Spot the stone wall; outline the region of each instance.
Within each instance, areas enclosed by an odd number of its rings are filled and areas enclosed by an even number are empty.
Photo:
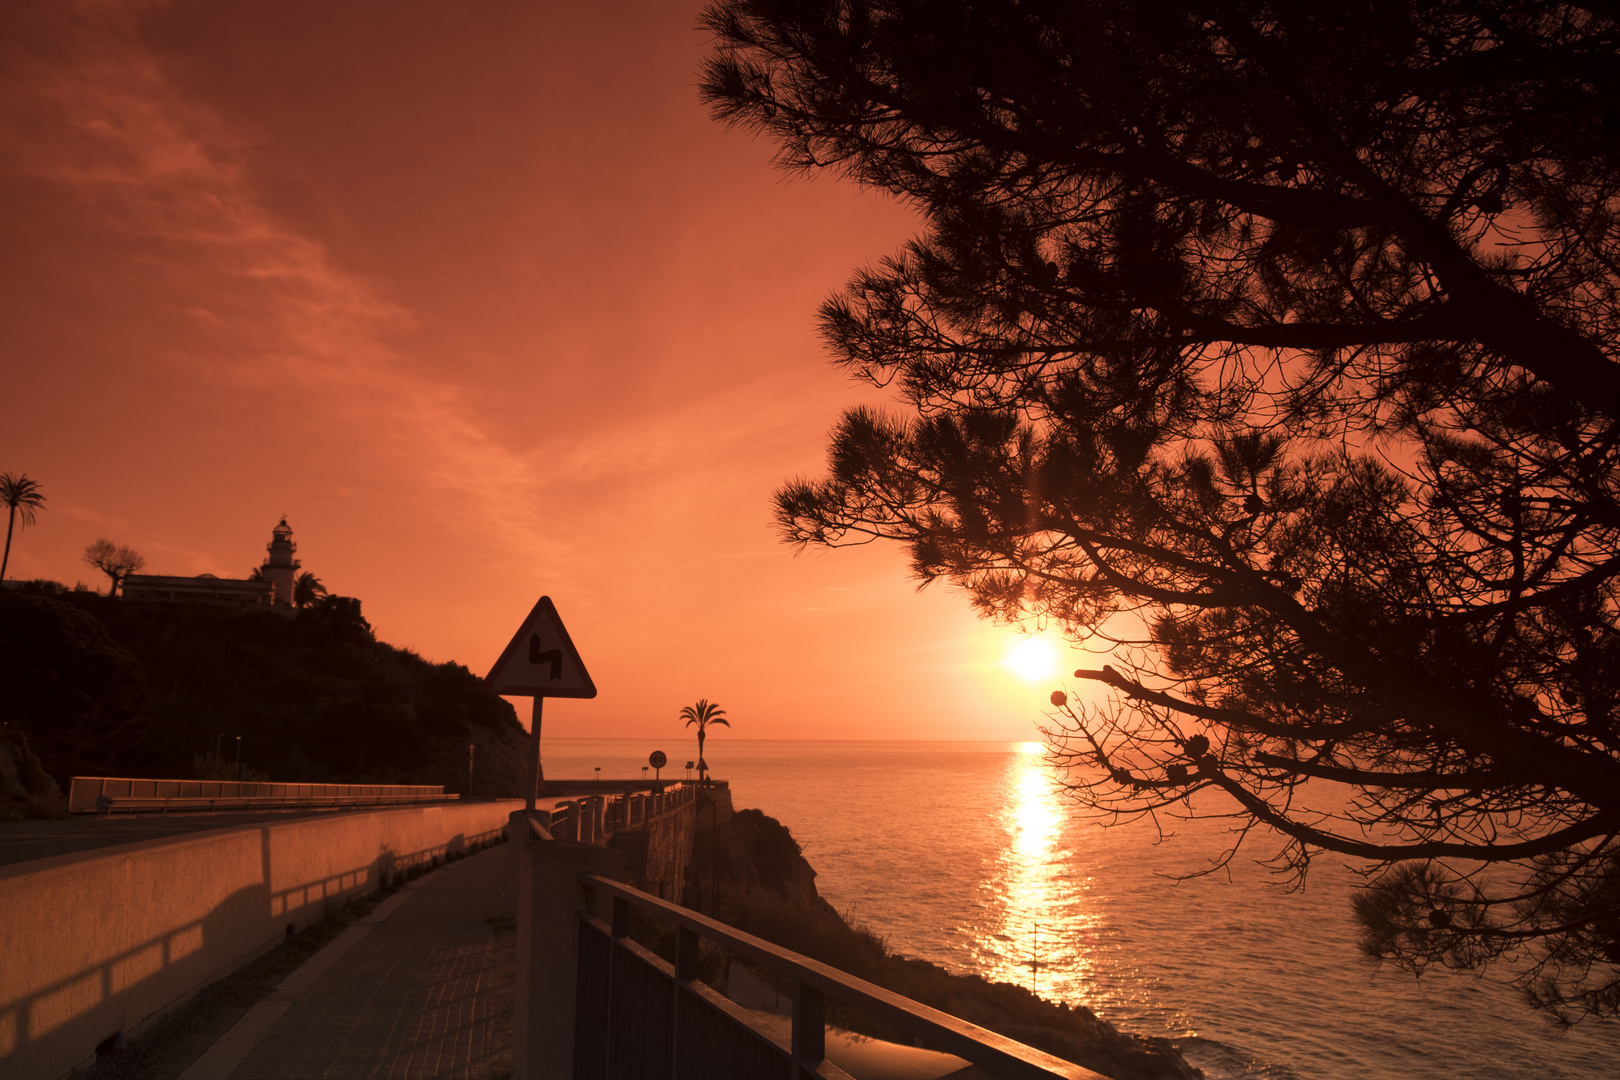
[[[640,876],[645,890],[663,899],[680,902],[687,867],[690,861],[697,818],[695,803],[688,803],[672,811],[651,819],[646,826],[646,856]]]
[[[733,813],[729,786],[722,782],[697,789],[695,800],[653,817],[644,825],[614,831],[608,844],[623,856],[628,879],[638,887],[663,899],[685,904],[691,898],[685,897],[687,869],[692,863],[696,835],[699,830],[711,831],[716,823],[723,824],[731,820]]]

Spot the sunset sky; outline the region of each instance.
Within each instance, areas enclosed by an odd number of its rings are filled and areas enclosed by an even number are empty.
[[[793,475],[821,472],[826,433],[844,406],[883,399],[830,367],[813,327],[816,305],[860,266],[895,250],[918,226],[906,208],[835,177],[792,178],[772,168],[772,145],[714,124],[696,98],[697,69],[709,46],[696,2],[175,2],[31,0],[0,11],[0,138],[5,406],[0,467],[39,480],[48,499],[37,525],[16,536],[8,577],[107,584],[79,555],[100,536],[144,553],[147,573],[245,575],[285,512],[305,566],[335,592],[359,597],[381,639],[485,672],[539,594],[551,595],[601,690],[598,699],[548,704],[546,733],[640,737],[679,730],[679,707],[705,696],[726,707],[737,737],[1029,739],[1055,681],[1024,682],[1000,663],[1017,635],[976,619],[953,589],[915,591],[896,547],[794,554],[770,528],[772,490]]]

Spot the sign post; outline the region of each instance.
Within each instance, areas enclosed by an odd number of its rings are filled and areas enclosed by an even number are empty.
[[[516,977],[513,996],[512,1069],[514,1080],[572,1076],[578,934],[576,884],[580,871],[605,872],[614,864],[607,850],[590,845],[547,842],[549,832],[536,832],[536,804],[544,783],[540,760],[543,700],[547,697],[595,698],[597,690],[549,597],[540,597],[484,680],[484,689],[491,694],[533,698],[525,811],[510,815],[508,828],[515,850],[517,936]]]
[[[550,598],[542,595],[484,680],[484,691],[498,696],[529,696],[533,701],[525,809],[532,814],[544,783],[539,754],[543,701],[545,697],[595,698],[597,691]]]

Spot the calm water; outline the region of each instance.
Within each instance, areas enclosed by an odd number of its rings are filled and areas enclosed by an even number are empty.
[[[1172,1037],[1210,1077],[1318,1080],[1396,1078],[1609,1078],[1618,1074],[1620,1024],[1587,1023],[1565,1036],[1523,1009],[1513,991],[1468,975],[1428,974],[1421,980],[1363,965],[1356,953],[1348,897],[1356,878],[1338,862],[1320,858],[1304,891],[1290,893],[1274,885],[1264,870],[1241,858],[1228,874],[1177,882],[1170,878],[1204,868],[1229,839],[1221,822],[1176,822],[1177,834],[1162,840],[1150,823],[1105,828],[1073,817],[1034,744],[770,741],[735,739],[722,730],[705,747],[714,775],[730,781],[737,807],[757,807],[789,826],[818,873],[818,888],[833,905],[885,936],[895,951],[1034,988],[1044,997],[1087,1006],[1125,1030]],[[661,748],[677,766],[696,754],[692,739],[661,742],[545,739],[545,772],[553,777],[638,776],[649,752]]]

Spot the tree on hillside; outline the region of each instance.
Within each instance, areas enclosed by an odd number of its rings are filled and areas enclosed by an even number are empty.
[[[4,580],[9,561],[9,553],[14,529],[19,519],[24,527],[34,524],[37,519],[37,512],[44,504],[45,498],[38,483],[24,474],[14,474],[8,471],[0,475],[0,501],[8,508],[8,526],[4,552],[0,559],[0,581]]]
[[[1612,14],[1575,4],[1483,0],[1275,5],[1242,2],[1090,3],[724,0],[705,16],[718,41],[702,87],[718,118],[771,134],[787,169],[829,168],[903,198],[925,216],[924,234],[824,305],[821,329],[839,365],[899,392],[913,417],[852,409],[833,434],[828,477],[791,483],[777,495],[784,535],[795,544],[904,543],[920,581],[954,581],[987,616],[1050,619],[1107,660],[1077,670],[1087,694],[1055,694],[1054,731],[1076,798],[1105,815],[1128,817],[1220,804],[1247,822],[1232,852],[1261,824],[1283,839],[1279,865],[1300,875],[1321,850],[1368,860],[1370,887],[1355,898],[1367,955],[1409,967],[1478,968],[1510,954],[1529,1001],[1560,1019],[1620,1014],[1620,510],[1613,467],[1620,449],[1620,217],[1620,26]]]
[[[375,639],[371,625],[361,612],[361,601],[357,598],[328,594],[320,597],[299,611],[299,618],[324,629],[335,642],[363,646],[374,643]]]
[[[114,544],[106,539],[99,539],[86,547],[83,558],[88,565],[108,575],[110,579],[109,596],[116,596],[120,584],[125,577],[142,569],[145,564],[144,557],[129,547]]]
[[[329,594],[318,577],[311,572],[305,571],[297,576],[294,586],[293,602],[295,607],[302,608],[308,607]]]
[[[688,727],[696,725],[699,751],[697,764],[700,780],[706,777],[707,766],[702,753],[706,736],[706,728],[713,723],[730,728],[729,722],[724,717],[726,712],[716,704],[700,698],[695,705],[683,707],[679,714]]]

